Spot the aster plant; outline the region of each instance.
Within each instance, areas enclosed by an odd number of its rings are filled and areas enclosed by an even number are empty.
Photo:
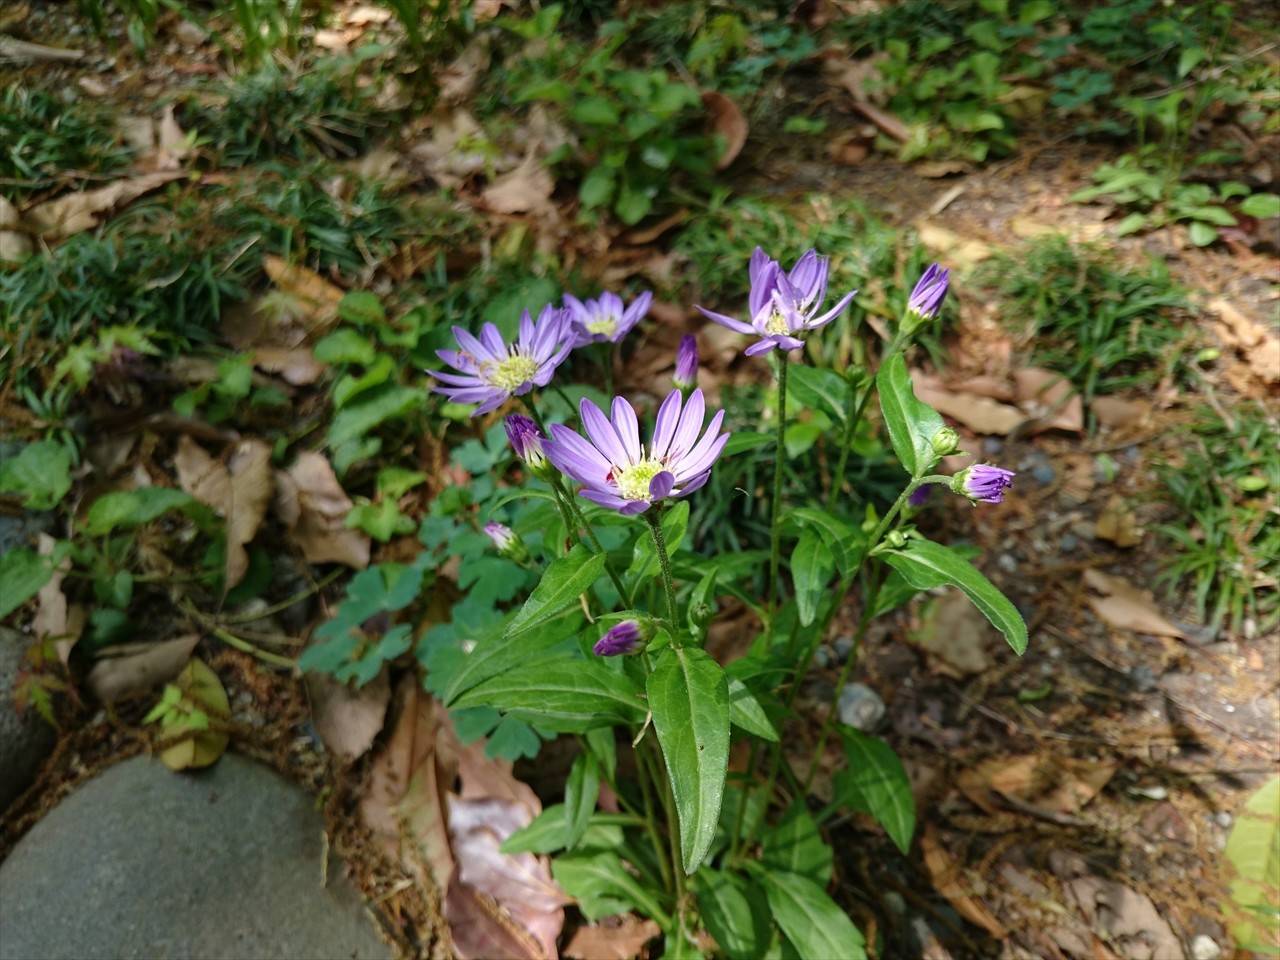
[[[430,550],[456,543],[466,591],[499,592],[529,576],[528,595],[479,614],[464,598],[448,626],[429,630],[418,652],[429,688],[468,725],[490,723],[490,743],[577,735],[564,801],[505,839],[505,851],[551,855],[552,875],[589,922],[628,908],[655,920],[664,938],[663,956],[691,956],[712,940],[731,956],[767,956],[784,937],[793,955],[818,960],[866,957],[862,933],[826,892],[827,875],[779,852],[797,834],[816,848],[824,821],[843,812],[870,813],[905,854],[913,840],[915,807],[905,771],[887,743],[843,724],[832,702],[807,757],[780,750],[780,723],[798,717],[797,695],[839,613],[855,621],[855,652],[875,614],[903,601],[903,592],[951,585],[967,595],[1021,654],[1028,636],[1019,612],[966,557],[927,537],[914,525],[927,492],[951,492],[948,502],[988,510],[1011,494],[1014,474],[992,463],[941,470],[963,451],[960,436],[915,395],[905,358],[916,326],[937,313],[949,287],[948,271],[934,264],[919,280],[875,369],[810,372],[800,348],[847,309],[852,292],[827,305],[828,260],[809,250],[788,270],[757,249],[746,270],[749,323],[704,309],[706,316],[750,338],[743,353],[772,361],[778,382],[777,404],[765,416],[773,430],[733,437],[697,385],[697,341],[686,336],[672,358],[673,388],[663,397],[609,396],[604,406],[584,397],[561,423],[545,417],[540,398],[570,348],[624,337],[645,309],[609,296],[522,318],[518,340],[508,345],[488,326],[477,336],[455,329],[458,348],[440,355],[457,372],[437,374],[440,394],[484,413],[508,406],[482,445],[472,439],[465,463],[494,474],[438,498],[456,519],[448,537],[425,524],[420,537]],[[728,459],[755,448],[774,460],[767,555],[706,554],[695,540],[691,512],[707,509],[711,480]],[[781,501],[788,366],[801,384],[845,384],[822,395],[844,422],[823,441],[839,450],[801,473],[809,486]],[[879,399],[880,460],[897,459],[905,476],[895,498],[885,500],[844,484],[849,451],[872,396]],[[724,597],[754,618],[741,632],[750,651],[726,669],[706,647]],[[817,769],[829,765],[828,743],[838,743],[847,769],[837,774],[829,801],[808,802]],[[727,762],[734,741],[750,743],[746,774],[731,783]],[[833,690],[842,690],[858,660],[847,656]],[[760,483],[733,495],[757,497]],[[892,574],[894,595],[881,596]]]

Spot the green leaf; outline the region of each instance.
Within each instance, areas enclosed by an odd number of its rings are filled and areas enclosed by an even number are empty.
[[[995,627],[1002,632],[1017,655],[1025,653],[1028,641],[1026,625],[1016,608],[980,571],[952,549],[924,539],[911,539],[904,549],[887,552],[884,559],[913,586],[923,590],[944,585],[955,586],[962,590]]]
[[[833,370],[793,363],[789,368],[787,389],[789,401],[804,409],[823,409],[842,424],[847,420],[850,389],[848,382]]]
[[[318,361],[329,364],[354,364],[367,365],[372,363],[376,355],[375,347],[368,339],[350,328],[341,328],[318,341],[313,348],[313,354]]]
[[[652,199],[648,193],[631,187],[624,183],[614,204],[614,211],[622,222],[629,226],[636,224],[648,214],[652,206]]]
[[[645,715],[639,687],[629,676],[615,671],[605,664],[571,657],[555,657],[529,663],[523,663],[506,672],[482,681],[454,700],[451,705],[457,707],[490,706],[546,729],[561,732],[582,733],[597,727],[620,724],[639,724]]]
[[[1280,195],[1272,194],[1253,194],[1240,203],[1240,210],[1247,215],[1259,219],[1266,219],[1280,217]]]
[[[1192,221],[1188,228],[1189,236],[1194,245],[1203,247],[1210,245],[1218,239],[1218,231],[1212,226],[1201,221]]]
[[[611,101],[599,96],[590,96],[576,101],[570,111],[571,118],[576,122],[601,126],[613,126],[619,123],[620,119],[617,109]]]
[[[725,871],[714,871],[704,867],[693,877],[692,886],[697,899],[699,913],[723,954],[730,960],[755,960],[763,956],[772,932],[769,920],[769,910],[758,888],[749,885],[738,875]]]
[[[844,574],[852,572],[856,567],[865,549],[866,535],[856,527],[820,508],[802,507],[789,510],[788,518],[819,533],[834,558],[837,569]]]
[[[932,439],[945,424],[938,413],[915,397],[904,358],[900,353],[893,356],[880,367],[876,379],[881,409],[893,448],[905,470],[914,478],[922,477],[937,459],[932,447]]]
[[[191,496],[180,490],[162,487],[144,487],[132,490],[108,493],[98,498],[88,512],[85,521],[86,533],[95,536],[105,535],[118,529],[135,527],[152,521],[173,510],[201,513],[200,506]]]
[[[564,815],[567,828],[565,846],[571,848],[576,847],[586,831],[590,819],[595,810],[599,792],[600,779],[598,761],[588,752],[583,752],[575,759],[565,785],[565,805]]]
[[[327,439],[330,446],[337,447],[361,438],[376,427],[388,420],[404,417],[424,404],[424,395],[421,390],[390,384],[384,384],[362,394],[359,400],[345,407],[335,415],[330,426]]]
[[[386,543],[395,536],[411,533],[416,527],[415,521],[401,513],[394,499],[385,499],[374,503],[365,503],[354,506],[349,512],[345,520],[345,526],[363,531],[382,543]]]
[[[760,871],[773,918],[802,958],[839,958],[843,960],[865,960],[864,939],[850,919],[819,885],[806,877],[794,873]]]
[[[565,804],[556,804],[546,808],[524,827],[519,829],[507,837],[500,847],[500,853],[513,854],[528,852],[537,853],[548,853],[565,848],[568,844],[569,827]]]
[[[715,836],[723,795],[730,737],[730,706],[726,677],[718,663],[701,648],[669,648],[663,652],[647,684],[649,705],[672,787],[679,822],[683,868],[687,874],[693,873],[705,858]]]
[[[552,862],[552,876],[565,892],[577,900],[579,908],[588,920],[593,921],[632,908],[657,919],[666,927],[670,922],[655,892],[647,888],[631,873],[618,855],[609,850],[587,853],[571,853],[555,858]]]
[[[810,528],[805,528],[802,532],[791,557],[790,563],[799,617],[802,626],[810,626],[816,618],[820,601],[830,583],[835,567],[834,558],[820,535]]]
[[[378,297],[373,293],[366,291],[352,291],[345,294],[338,304],[338,313],[341,320],[362,326],[382,324],[386,321],[386,313]]]
[[[34,510],[50,510],[59,503],[71,487],[71,455],[66,446],[55,441],[41,441],[27,445],[14,457],[5,460],[0,466],[0,492],[21,494],[23,507]]]
[[[605,555],[593,553],[578,543],[570,552],[550,565],[543,574],[541,580],[517,615],[508,623],[504,637],[513,638],[526,634],[578,605],[580,595],[587,591],[604,571]]]
[[[725,445],[722,456],[727,457],[771,444],[774,438],[769,434],[750,431],[735,431]]]
[[[661,528],[669,557],[674,556],[682,544],[687,532],[690,508],[689,501],[685,499],[677,502],[675,506],[665,511],[661,521]],[[633,559],[625,574],[636,582],[655,576],[659,571],[659,564],[652,538],[647,529],[637,538],[633,551]]]
[[[761,705],[749,688],[739,679],[730,676],[727,680],[727,685],[730,707],[730,719],[732,724],[754,735],[771,742],[778,742],[778,734]]]
[[[457,698],[481,682],[532,660],[542,659],[551,649],[564,643],[579,628],[580,618],[573,622],[550,621],[541,628],[511,636],[505,635],[505,627],[500,627],[478,637],[469,653],[461,654],[462,661],[457,670],[448,680],[439,696],[449,706],[453,707]]]
[[[801,875],[823,886],[830,882],[833,869],[834,855],[832,850],[825,842],[818,827],[802,801],[794,804],[777,824],[769,828],[763,835],[761,862],[768,869]]]
[[[1280,912],[1280,776],[1272,776],[1246,803],[1236,820],[1224,850],[1232,905],[1228,910],[1230,929],[1239,947],[1264,955],[1280,955],[1280,924],[1276,921]]]
[[[1115,232],[1117,236],[1126,236],[1142,229],[1148,224],[1148,216],[1139,212],[1135,212],[1129,214],[1117,223]]]
[[[869,814],[880,823],[903,854],[909,853],[915,822],[915,803],[910,783],[899,757],[885,741],[841,724],[840,731],[844,740],[847,768],[838,774],[835,781],[835,800],[855,810]]]
[[[27,548],[17,548],[0,555],[0,619],[5,618],[32,597],[53,577],[53,565],[49,559]]]
[[[583,180],[579,188],[579,197],[584,207],[589,209],[606,204],[612,199],[615,187],[614,170],[604,166],[597,166],[591,170]]]

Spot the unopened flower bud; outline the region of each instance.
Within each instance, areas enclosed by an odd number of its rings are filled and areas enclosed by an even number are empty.
[[[921,323],[936,317],[947,294],[949,283],[949,270],[934,262],[927,269],[916,284],[908,300],[907,317],[903,323],[913,329]]]
[[[491,522],[484,526],[484,532],[492,541],[499,554],[510,559],[520,562],[528,558],[528,552],[521,538],[510,528],[500,523]]]
[[[649,633],[646,625],[635,619],[627,619],[609,629],[593,647],[593,652],[600,656],[612,656],[627,655],[639,652],[647,642]]]
[[[681,340],[677,351],[673,383],[679,390],[686,391],[691,389],[696,385],[698,364],[698,352],[696,338],[692,335],[686,335]]]
[[[959,435],[953,428],[944,427],[935,433],[931,441],[932,449],[937,456],[944,457],[956,453],[959,449]]]
[[[1016,473],[990,464],[975,464],[953,475],[951,485],[953,492],[968,497],[971,501],[997,504],[1002,502],[1005,491],[1010,488]]]
[[[893,549],[900,549],[906,546],[907,539],[906,535],[903,531],[895,529],[889,532],[885,538],[886,543]]]
[[[536,424],[531,418],[518,414],[513,414],[505,419],[505,427],[509,441],[517,457],[525,463],[533,475],[546,480],[554,470],[543,453],[543,437]]]

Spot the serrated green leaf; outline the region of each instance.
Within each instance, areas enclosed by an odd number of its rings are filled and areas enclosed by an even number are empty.
[[[0,491],[21,495],[24,508],[35,510],[50,510],[59,503],[71,487],[71,455],[66,446],[55,441],[40,441],[26,445],[16,456],[6,459],[0,466]]]
[[[647,684],[649,706],[670,779],[679,822],[683,868],[687,874],[693,873],[705,858],[714,838],[724,791],[730,735],[730,707],[726,677],[722,668],[709,654],[698,648],[669,648],[663,652]]]
[[[1025,652],[1028,641],[1026,625],[1014,605],[975,567],[952,549],[924,539],[911,539],[904,549],[886,552],[885,560],[912,585],[922,590],[947,584],[958,587],[1002,634],[1015,652],[1020,655]]]
[[[915,824],[915,803],[910,783],[899,757],[885,741],[841,724],[840,732],[844,741],[847,767],[838,774],[835,781],[835,800],[855,810],[870,814],[882,825],[904,856],[909,852]]]
[[[933,438],[945,425],[938,413],[915,397],[904,358],[899,352],[882,364],[876,378],[881,409],[893,448],[904,468],[914,478],[922,477],[937,459],[932,447]]]

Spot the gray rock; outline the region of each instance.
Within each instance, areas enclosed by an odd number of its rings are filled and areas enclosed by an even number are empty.
[[[27,640],[18,632],[6,627],[0,627],[0,813],[30,785],[38,768],[52,748],[56,738],[53,729],[33,711],[29,710],[20,716],[16,711],[13,696],[13,688],[27,648]]]
[[[874,690],[860,683],[851,683],[845,685],[841,692],[838,703],[838,711],[841,722],[864,732],[871,732],[876,729],[885,715],[886,709],[884,702]]]
[[[1003,441],[998,438],[992,437],[985,437],[982,442],[982,449],[985,456],[992,457],[998,456],[1003,450],[1004,445]]]
[[[825,669],[829,667],[833,660],[833,655],[831,649],[824,644],[818,647],[814,656],[814,662],[819,669]]]
[[[1060,544],[1060,549],[1064,552],[1072,552],[1076,550],[1079,545],[1079,540],[1073,533],[1066,533],[1061,537]]]
[[[1052,465],[1045,463],[1038,463],[1032,468],[1031,473],[1032,477],[1038,485],[1043,487],[1051,485],[1054,481],[1056,477],[1056,473]]]
[[[318,960],[391,957],[391,950],[379,939],[353,888],[342,878],[338,863],[331,866],[327,887],[321,887],[322,823],[311,797],[264,766],[227,754],[209,771],[177,775],[156,761],[142,756],[118,764],[79,788],[33,827],[0,867],[0,958],[7,960],[50,958],[305,958]]]
[[[855,644],[854,637],[847,635],[836,638],[834,646],[835,653],[838,659],[841,663],[845,662],[853,652]]]
[[[1222,949],[1214,939],[1203,933],[1195,937],[1191,944],[1191,950],[1194,960],[1218,960],[1222,955]]]

